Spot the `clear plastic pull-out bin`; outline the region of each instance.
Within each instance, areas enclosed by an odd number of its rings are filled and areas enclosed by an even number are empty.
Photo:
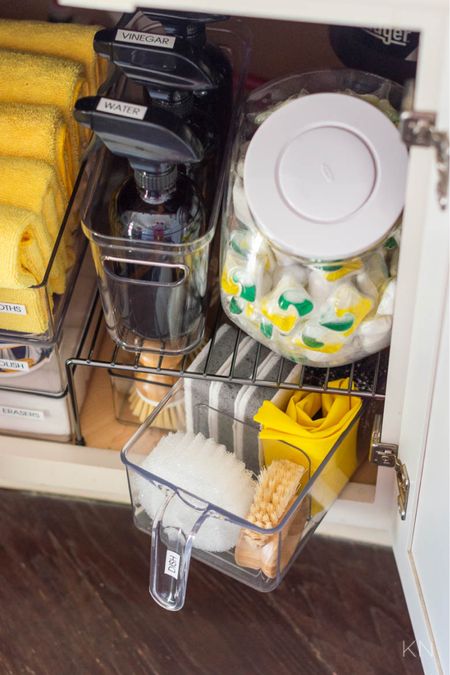
[[[332,367],[350,363],[387,347],[390,341],[399,255],[401,216],[404,201],[407,161],[407,152],[397,128],[403,87],[377,76],[353,70],[335,70],[295,75],[271,82],[252,92],[247,99],[234,146],[223,219],[221,247],[221,301],[227,316],[252,337],[292,361],[311,366]]]
[[[0,390],[17,390],[55,396],[65,392],[67,385],[65,361],[74,355],[96,292],[95,272],[88,247],[82,256],[83,261],[77,277],[67,291],[68,303],[64,318],[52,343],[26,342],[0,342]]]
[[[69,397],[65,365],[65,361],[76,353],[83,333],[87,328],[87,322],[91,314],[96,295],[95,275],[89,250],[86,250],[80,271],[70,294],[70,302],[54,342],[50,344],[35,343],[0,345],[0,357],[2,365],[0,372],[0,432],[4,434],[65,442],[72,440],[74,428],[72,410]],[[90,372],[89,368],[80,368],[76,370],[75,379],[78,402],[81,406],[85,396]]]
[[[298,464],[305,469],[297,495],[276,527],[268,530],[255,525],[244,517],[240,517],[146,470],[141,464],[168,430],[170,420],[174,431],[202,433],[218,442],[224,442],[223,434],[242,439],[239,444],[229,443],[225,446],[250,470],[262,465],[266,441],[259,440],[259,427],[213,409],[207,402],[200,404],[191,389],[186,389],[186,381],[179,381],[161,404],[148,418],[123,449],[121,457],[127,469],[135,526],[151,535],[150,594],[163,607],[169,610],[180,610],[184,604],[191,556],[260,591],[270,591],[277,587],[307,540],[351,477],[360,459],[357,442],[358,424],[364,405],[312,475],[310,459],[303,451],[280,441],[272,441],[271,452],[295,451]],[[229,395],[239,393],[239,385],[229,385]]]
[[[137,241],[114,236],[110,215],[110,205],[118,188],[129,173],[128,162],[113,155],[103,147],[95,150],[88,159],[89,187],[83,219],[83,229],[90,242],[96,267],[99,288],[108,331],[115,342],[123,348],[132,351],[161,351],[167,353],[185,353],[194,348],[202,339],[205,327],[205,315],[212,283],[208,278],[211,273],[210,251],[221,206],[230,143],[228,142],[223,152],[220,171],[213,202],[206,227],[196,238],[182,243]],[[208,37],[223,49],[232,64],[234,76],[234,111],[240,106],[248,56],[247,42],[234,30],[213,28],[208,31]],[[115,86],[115,95],[126,86],[118,82]]]

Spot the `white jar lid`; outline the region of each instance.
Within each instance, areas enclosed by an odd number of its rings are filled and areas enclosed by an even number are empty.
[[[262,234],[277,248],[300,257],[315,260],[339,260],[358,255],[370,249],[384,239],[400,215],[404,204],[408,154],[397,129],[384,113],[368,102],[349,95],[326,93],[305,96],[287,104],[272,114],[258,129],[250,142],[244,165],[244,188],[249,207]]]

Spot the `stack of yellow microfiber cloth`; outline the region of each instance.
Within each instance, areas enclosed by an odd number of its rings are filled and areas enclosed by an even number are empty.
[[[16,331],[19,324],[21,332],[40,333],[47,331],[49,313],[53,307],[51,295],[47,296],[42,289],[33,289],[32,286],[39,284],[44,276],[52,247],[51,239],[46,229],[42,227],[42,220],[32,212],[28,210],[0,204],[0,239],[2,250],[2,262],[0,266],[0,320],[2,329]]]
[[[40,21],[30,21],[0,20],[0,49],[13,49],[21,51],[67,59],[78,63],[84,68],[89,94],[94,95],[105,77],[108,64],[107,59],[99,59],[93,49],[93,41],[95,33],[100,30],[102,26],[85,26],[77,24],[60,23],[56,24]]]
[[[47,331],[53,305],[53,293],[63,294],[66,284],[66,273],[75,260],[71,246],[71,227],[61,237],[45,288],[34,288],[43,282],[80,164],[80,159],[87,140],[86,132],[75,123],[72,112],[77,97],[95,93],[106,74],[104,62],[98,59],[93,48],[93,38],[99,27],[29,21],[0,20],[0,249],[2,253],[0,276],[0,330],[30,333],[42,333]]]
[[[61,182],[65,186],[66,196],[70,194],[75,180],[78,167],[72,154],[67,127],[62,113],[57,107],[46,105],[35,105],[0,103],[0,155],[6,157],[17,156],[27,158],[42,160],[52,165],[55,169]]]

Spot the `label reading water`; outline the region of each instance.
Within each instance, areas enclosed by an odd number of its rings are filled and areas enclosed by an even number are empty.
[[[26,315],[27,311],[26,306],[21,304],[7,303],[0,301],[0,314],[13,314]]]
[[[97,105],[97,110],[115,115],[143,120],[148,108],[144,106],[102,97]]]
[[[116,33],[116,41],[138,44],[144,44],[161,47],[169,49],[173,49],[176,38],[165,35],[161,35],[142,32],[119,29]]]
[[[44,414],[42,411],[27,409],[18,408],[5,405],[0,405],[0,416],[12,417],[21,418],[27,418],[35,420],[40,421],[44,420]]]
[[[29,370],[29,366],[28,362],[24,361],[13,360],[7,359],[0,359],[0,368],[7,370],[21,371],[25,372]]]
[[[167,550],[166,555],[164,573],[174,578],[174,579],[178,579],[179,571],[180,559],[180,555],[173,551]]]

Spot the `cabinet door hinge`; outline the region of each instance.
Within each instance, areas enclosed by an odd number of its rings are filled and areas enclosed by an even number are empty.
[[[446,210],[448,203],[449,175],[449,138],[447,133],[436,128],[436,114],[433,112],[417,112],[413,110],[406,110],[401,113],[399,129],[403,141],[408,147],[413,146],[434,147],[436,151],[437,171],[438,175],[437,188],[437,195],[439,204],[442,210]]]
[[[374,421],[373,429],[371,438],[370,457],[371,462],[381,466],[395,469],[398,492],[397,503],[401,519],[405,521],[407,508],[410,483],[406,465],[401,462],[398,457],[398,446],[395,444],[390,444],[381,442],[381,431],[382,415],[376,415]]]

